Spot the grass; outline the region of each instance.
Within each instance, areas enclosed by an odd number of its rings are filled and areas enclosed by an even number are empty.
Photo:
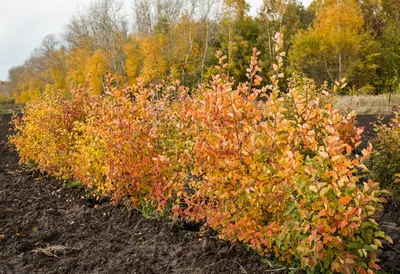
[[[16,104],[12,103],[2,104],[0,102],[0,114],[18,114],[22,112],[23,106],[22,104]]]
[[[390,94],[392,95],[384,94],[379,95],[352,95],[338,96],[336,97],[335,108],[336,108],[344,112],[354,111],[358,114],[386,115],[391,114],[394,107],[400,106],[400,94]]]
[[[5,114],[20,113],[22,109],[23,106],[20,104],[15,104],[15,99],[10,95],[9,94],[0,92],[0,114]]]
[[[80,180],[74,180],[72,181],[65,181],[63,184],[63,188],[70,189],[75,188],[79,188],[84,185],[82,183]]]
[[[38,248],[34,250],[32,250],[32,252],[37,253],[42,253],[50,257],[54,257],[58,258],[58,254],[63,253],[64,253],[68,250],[75,249],[73,250],[77,250],[77,248],[67,247],[69,246],[55,245],[51,245],[53,246],[48,246],[44,248]]]

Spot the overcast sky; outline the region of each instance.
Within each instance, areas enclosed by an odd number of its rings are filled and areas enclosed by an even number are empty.
[[[21,65],[30,55],[34,48],[39,46],[43,38],[48,34],[53,34],[60,35],[71,17],[78,8],[87,6],[93,0],[0,0],[0,80],[7,80],[8,76],[8,71],[11,67]],[[263,0],[248,0],[252,7],[251,13],[255,14]],[[123,0],[127,16],[131,11],[131,4],[132,0]],[[300,0],[307,5],[312,0]]]

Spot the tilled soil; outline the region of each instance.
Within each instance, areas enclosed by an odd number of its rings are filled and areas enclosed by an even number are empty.
[[[0,115],[0,273],[268,273],[285,273],[289,270],[274,269],[249,251],[218,240],[211,236],[200,235],[196,230],[197,226],[193,226],[175,223],[165,218],[147,219],[135,211],[107,203],[98,204],[92,200],[85,190],[35,172],[30,171],[18,166],[18,155],[10,150],[6,142],[6,137],[9,132],[10,115]],[[389,273],[400,273],[400,217],[398,204],[390,202],[386,205],[384,213],[380,217],[379,221],[383,228],[394,240],[394,245],[384,244],[384,250],[379,252],[382,267]]]

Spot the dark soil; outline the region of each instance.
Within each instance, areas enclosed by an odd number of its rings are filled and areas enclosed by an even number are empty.
[[[366,145],[368,141],[372,141],[375,136],[376,136],[376,132],[374,130],[374,123],[377,123],[380,119],[382,123],[388,124],[390,120],[390,116],[388,115],[377,116],[373,115],[358,115],[357,118],[357,126],[362,127],[364,127],[364,131],[362,135],[362,140],[364,141],[362,145],[362,147]]]
[[[165,218],[147,219],[135,211],[107,203],[96,203],[84,189],[18,166],[18,155],[10,150],[6,142],[6,137],[9,132],[10,115],[0,115],[0,273],[265,273],[273,269],[267,264],[263,264],[258,257],[250,251],[218,240],[214,237],[201,235],[196,231],[197,227],[175,223]],[[399,204],[391,202],[386,205],[385,210],[379,220],[382,227],[394,240],[394,245],[384,244],[384,250],[379,252],[382,267],[389,273],[400,273],[400,221]],[[288,270],[277,271],[273,273],[284,273]]]

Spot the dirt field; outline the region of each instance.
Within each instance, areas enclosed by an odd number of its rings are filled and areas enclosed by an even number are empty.
[[[96,204],[81,187],[63,188],[63,183],[35,172],[26,170],[18,166],[18,155],[10,151],[6,142],[9,126],[10,115],[0,115],[0,273],[265,273],[273,269],[267,264],[263,264],[252,252],[217,240],[212,236],[201,236],[196,230],[196,226],[177,224],[163,218],[155,219],[146,219],[137,213],[120,206],[114,206],[108,203]],[[383,228],[394,239],[395,245],[385,244],[384,250],[379,252],[384,270],[389,273],[400,273],[400,204],[389,203],[379,221]],[[287,270],[274,270],[273,273],[286,273]]]

